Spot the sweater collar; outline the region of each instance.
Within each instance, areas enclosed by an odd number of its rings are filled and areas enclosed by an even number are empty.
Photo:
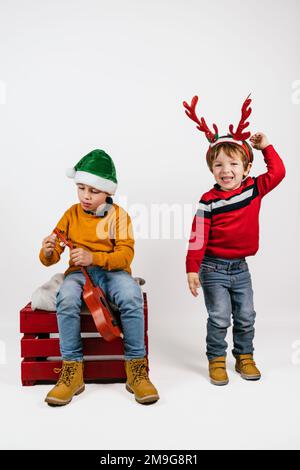
[[[249,176],[247,176],[245,180],[242,181],[240,186],[239,187],[232,190],[226,191],[220,188],[222,187],[218,184],[219,183],[214,184],[213,189],[218,192],[220,192],[227,195],[231,195],[237,193],[238,193],[244,189],[248,184],[251,177]]]

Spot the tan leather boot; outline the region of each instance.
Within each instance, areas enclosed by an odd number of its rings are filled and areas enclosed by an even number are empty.
[[[148,404],[156,402],[159,398],[158,392],[154,386],[151,382],[148,376],[148,367],[146,357],[141,359],[134,359],[125,361],[125,368],[127,377],[126,388],[130,393],[134,393],[136,401],[142,404]]]
[[[77,395],[83,392],[85,388],[85,385],[83,381],[83,362],[69,361],[63,361],[62,369],[55,369],[55,371],[61,372],[59,379],[55,386],[50,390],[45,399],[46,402],[51,405],[65,405],[69,403],[72,399],[74,395]]]
[[[240,355],[236,356],[236,362],[235,369],[242,377],[243,378],[247,380],[259,380],[261,376],[261,374],[256,365],[252,354],[242,354],[244,355]]]
[[[218,357],[211,359],[213,360],[209,360],[209,374],[211,383],[215,385],[224,385],[228,384],[229,381],[228,376],[226,370],[226,357],[224,356],[220,356],[222,357]]]

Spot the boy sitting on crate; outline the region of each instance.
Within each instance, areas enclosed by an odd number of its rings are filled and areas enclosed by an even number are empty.
[[[102,150],[94,150],[82,158],[73,169],[68,170],[67,176],[74,179],[77,186],[79,204],[72,205],[63,215],[56,227],[75,247],[70,253],[69,267],[65,273],[65,277],[57,295],[56,308],[60,341],[60,350],[63,362],[60,376],[57,383],[47,395],[45,401],[51,405],[64,405],[69,403],[73,397],[84,391],[85,387],[83,379],[83,354],[80,330],[80,315],[82,300],[82,294],[85,278],[80,266],[86,267],[95,284],[103,289],[108,299],[118,307],[124,336],[125,367],[127,378],[126,389],[135,395],[135,399],[140,403],[155,403],[159,398],[158,392],[149,379],[144,340],[144,324],[143,297],[139,286],[131,276],[130,265],[134,255],[134,241],[130,217],[124,209],[113,203],[111,195],[115,194],[117,187],[116,171],[112,158]],[[46,267],[58,262],[65,247],[58,240],[56,235],[52,233],[43,240],[39,258]]]

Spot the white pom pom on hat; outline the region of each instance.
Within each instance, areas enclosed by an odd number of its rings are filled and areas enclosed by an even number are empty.
[[[75,168],[68,168],[66,171],[66,176],[70,178],[74,178],[76,173],[76,172]]]

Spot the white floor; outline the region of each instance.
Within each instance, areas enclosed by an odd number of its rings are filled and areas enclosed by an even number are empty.
[[[158,388],[161,398],[154,406],[142,406],[137,404],[122,384],[88,384],[84,393],[74,399],[67,407],[50,408],[42,401],[50,386],[44,385],[23,388],[20,383],[18,334],[16,325],[7,325],[2,333],[9,339],[5,352],[6,359],[0,367],[1,380],[0,395],[0,414],[1,418],[0,445],[2,449],[210,449],[300,449],[300,411],[299,400],[300,378],[300,339],[299,322],[296,314],[290,314],[288,326],[285,318],[279,316],[272,318],[272,328],[268,327],[267,319],[257,321],[256,350],[256,359],[264,377],[258,382],[245,382],[234,370],[234,364],[230,351],[228,355],[228,366],[230,382],[227,386],[219,387],[211,385],[207,377],[207,364],[204,352],[205,320],[191,316],[187,324],[176,329],[169,314],[169,319],[150,342],[150,358],[151,378]]]

